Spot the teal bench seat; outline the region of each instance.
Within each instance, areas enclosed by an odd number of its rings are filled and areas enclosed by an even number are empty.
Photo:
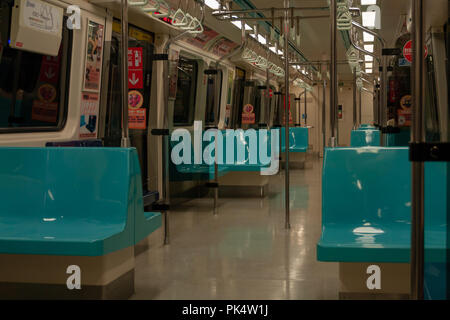
[[[272,146],[271,131],[267,131],[267,135],[260,136],[260,130],[249,129],[251,130],[237,130],[233,132],[225,130],[221,130],[223,143],[222,150],[218,154],[222,161],[219,161],[217,168],[219,177],[224,175],[228,172],[237,171],[259,171],[264,168],[270,167],[271,161],[271,152]],[[174,164],[171,162],[172,169],[171,174],[172,181],[172,174],[174,179],[184,179],[176,176],[185,175],[184,180],[194,180],[195,174],[205,174],[209,179],[213,179],[215,170],[214,160],[212,164],[205,163],[204,153],[205,149],[211,142],[202,141],[202,163],[198,164],[194,164],[194,152],[193,141],[191,141],[191,146],[190,163],[186,163]],[[171,151],[180,141],[171,141]],[[268,159],[261,160],[264,152]],[[253,137],[248,133],[253,130]],[[263,146],[264,150],[260,150],[260,146]],[[228,155],[231,158],[230,162],[227,158]],[[216,139],[213,137],[212,142]],[[182,151],[179,152],[182,156]],[[278,146],[278,140],[276,144]]]
[[[353,147],[377,146],[380,146],[380,131],[378,130],[364,129],[359,129],[357,130],[352,130],[351,133],[351,142],[350,146]]]
[[[376,129],[376,127],[370,124],[360,124],[360,127],[359,125],[358,130],[362,130],[367,129],[372,130]]]
[[[141,175],[137,152],[135,148],[100,148],[94,147],[68,148],[64,147],[26,148],[2,147],[0,151],[0,253],[5,254],[61,255],[66,256],[102,256],[134,245],[160,227],[162,223],[160,213],[144,212],[143,205]]]
[[[304,127],[289,127],[289,152],[306,152],[308,148],[308,128]],[[283,126],[281,129],[281,152],[285,152],[285,129]]]
[[[347,262],[379,262],[408,263],[410,258],[411,214],[411,165],[408,159],[408,148],[365,147],[365,148],[327,148],[324,157],[322,184],[322,234],[317,246],[317,260],[322,261]],[[425,258],[427,262],[445,262],[447,189],[445,180],[447,168],[445,163],[425,163]]]

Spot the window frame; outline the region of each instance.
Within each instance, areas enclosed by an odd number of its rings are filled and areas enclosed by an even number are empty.
[[[208,107],[208,82],[207,85],[206,93],[205,114],[205,126],[217,126],[219,122],[220,118],[220,111],[222,96],[223,79],[223,75],[224,73],[222,69],[218,69],[217,71],[217,75],[212,75],[212,79],[216,80],[220,74],[219,86],[218,87],[216,82],[214,82],[214,93],[216,96],[214,99],[214,104],[212,110],[216,112],[215,113],[214,121],[211,122],[207,121]]]
[[[67,124],[68,114],[70,83],[72,67],[73,43],[73,30],[70,30],[64,27],[68,17],[64,14],[63,20],[63,34],[61,42],[61,46],[64,46],[64,41],[67,41],[66,55],[68,56],[64,60],[64,49],[63,51],[61,60],[63,61],[61,68],[61,73],[65,68],[65,79],[63,79],[61,74],[60,87],[60,98],[62,103],[58,106],[59,119],[56,126],[36,126],[14,127],[0,127],[0,134],[21,133],[44,132],[59,132],[63,130]],[[65,39],[64,34],[67,31],[67,39]]]
[[[194,94],[193,101],[192,105],[189,106],[188,121],[186,122],[175,122],[175,109],[177,98],[174,99],[173,106],[172,123],[174,127],[186,127],[193,126],[195,120],[195,116],[197,97],[197,93],[199,82],[199,72],[200,66],[198,60],[185,56],[180,55],[177,66],[179,69],[180,61],[184,61],[193,65],[195,72],[192,78],[194,81],[193,92],[190,94]],[[179,74],[177,80],[177,95],[179,91],[178,82],[180,79]],[[178,69],[178,74],[180,71]]]

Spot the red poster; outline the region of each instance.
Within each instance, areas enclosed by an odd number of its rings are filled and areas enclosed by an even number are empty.
[[[58,109],[58,103],[56,102],[48,102],[36,100],[34,100],[32,106],[32,120],[47,122],[54,123],[57,121]]]
[[[200,34],[199,34],[194,38],[187,38],[185,41],[199,48],[203,49],[207,43],[208,43],[218,35],[219,34],[215,31],[205,26],[204,27],[204,32]]]
[[[146,109],[143,108],[139,109],[133,109],[129,108],[129,114],[128,118],[129,122],[129,129],[136,129],[141,130],[139,129],[145,130],[147,121],[146,120]]]
[[[55,57],[49,56],[43,56],[42,59],[39,81],[48,83],[57,84],[58,82],[58,78],[60,66],[60,60],[61,56],[59,55]]]
[[[143,79],[143,52],[142,47],[132,47],[128,49],[128,73],[129,89],[143,89],[144,82]]]
[[[411,64],[413,59],[412,54],[412,40],[410,40],[404,45],[403,50],[403,55],[407,61],[409,61]],[[424,58],[426,58],[428,54],[428,49],[426,45],[424,47],[425,54],[424,52]]]
[[[235,48],[239,45],[238,44],[232,41],[222,37],[217,41],[215,43],[211,48],[210,51],[214,54],[219,56],[223,56],[229,53]]]
[[[401,127],[407,127],[411,126],[411,110],[404,110],[400,109],[396,112],[398,112],[398,126]]]
[[[254,124],[255,122],[255,118],[254,107],[250,104],[248,104],[244,106],[242,116],[242,124]]]

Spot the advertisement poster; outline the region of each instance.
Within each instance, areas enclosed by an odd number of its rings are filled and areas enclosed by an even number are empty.
[[[193,45],[198,48],[203,49],[204,49],[207,44],[219,34],[215,31],[205,26],[204,27],[204,32],[200,34],[199,34],[194,38],[187,38],[185,41],[188,43]]]
[[[57,90],[53,85],[49,84],[42,84],[38,89],[37,93],[38,99],[33,101],[32,108],[32,115],[31,113],[32,120],[54,123],[58,122],[57,121],[58,111],[58,102],[55,100],[57,96]]]
[[[99,108],[99,95],[96,93],[82,92],[81,111],[80,122],[79,137],[80,139],[85,138],[96,138],[97,134],[97,120]]]
[[[400,107],[402,108],[397,110],[398,120],[398,126],[402,127],[406,127],[411,126],[412,112],[411,114],[412,96],[410,95],[404,95],[400,100]]]
[[[100,88],[100,84],[102,67],[103,45],[103,36],[104,26],[95,22],[88,20],[87,39],[86,51],[85,64],[85,73],[84,80],[83,91],[99,92]]]
[[[213,44],[210,50],[210,52],[214,54],[219,56],[223,56],[229,53],[235,48],[239,45],[238,44],[224,37],[221,37]]]

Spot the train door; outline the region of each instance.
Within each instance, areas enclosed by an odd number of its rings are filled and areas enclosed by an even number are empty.
[[[127,77],[129,81],[128,103],[129,121],[129,134],[131,145],[137,149],[141,168],[143,190],[144,196],[149,191],[148,188],[148,119],[150,104],[151,79],[153,56],[154,49],[153,44],[153,35],[149,32],[145,31],[133,26],[129,26],[129,39],[128,60],[129,73]],[[121,27],[119,22],[115,20],[113,23],[113,28],[110,51],[109,80],[106,82],[108,87],[108,95],[104,106],[106,113],[104,127],[104,145],[118,147],[121,142],[122,119],[121,98],[121,87],[120,55]]]

